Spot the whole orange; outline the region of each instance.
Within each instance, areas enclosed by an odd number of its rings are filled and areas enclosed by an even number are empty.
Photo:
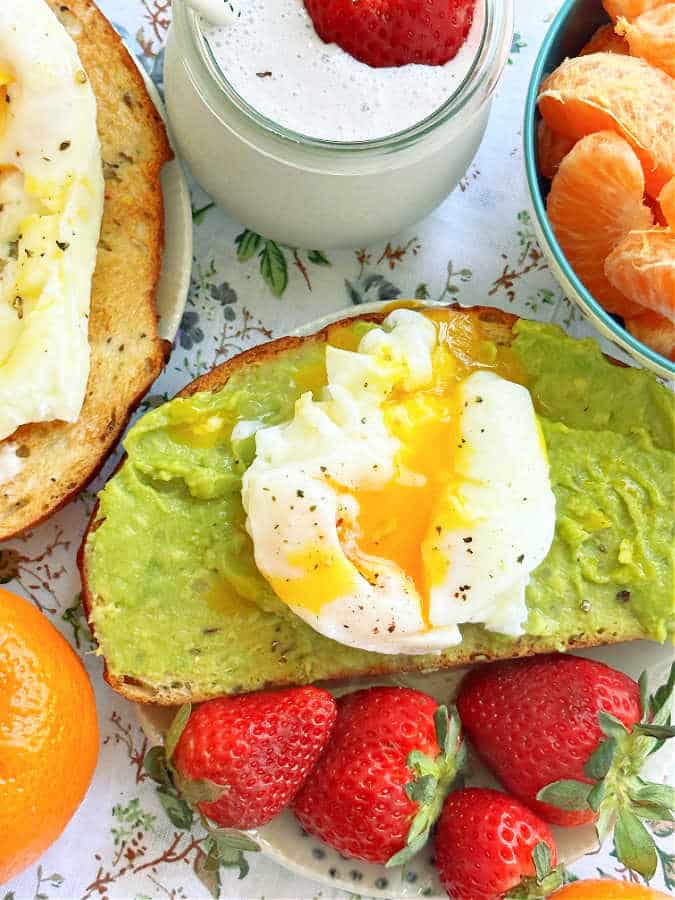
[[[585,880],[572,883],[552,895],[551,900],[659,900],[663,898],[667,899],[668,895],[653,890],[644,886],[627,882],[608,879],[599,879],[597,880]]]
[[[85,795],[96,765],[99,742],[94,694],[88,677],[79,659],[64,638],[32,604],[0,588],[0,885],[16,875],[37,859],[61,833]]]

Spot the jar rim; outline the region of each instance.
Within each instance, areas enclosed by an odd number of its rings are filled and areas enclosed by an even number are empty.
[[[465,77],[449,97],[427,117],[402,130],[373,139],[358,141],[329,140],[311,136],[284,126],[263,114],[242,97],[225,76],[217,62],[199,23],[199,14],[179,0],[174,0],[174,21],[182,20],[192,49],[218,88],[245,118],[276,138],[309,148],[347,154],[356,154],[371,150],[391,150],[402,149],[415,143],[451,119],[467,106],[482,88],[485,99],[491,95],[495,88],[509,54],[513,31],[513,0],[477,0],[484,5],[485,13],[481,38],[475,57]]]

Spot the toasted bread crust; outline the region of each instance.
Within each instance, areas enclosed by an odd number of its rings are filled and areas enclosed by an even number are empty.
[[[330,331],[335,328],[358,320],[381,323],[391,310],[399,305],[397,301],[380,312],[350,317],[334,322],[314,334],[304,337],[295,337],[287,336],[253,347],[238,354],[188,384],[177,396],[186,397],[202,391],[217,392],[224,386],[231,375],[240,368],[262,363],[275,356],[309,341],[326,342]],[[491,307],[474,306],[471,310],[485,326],[489,336],[499,344],[510,344],[512,339],[512,329],[518,319],[516,315]],[[447,304],[446,309],[462,309],[458,304]]]
[[[92,291],[89,330],[91,353],[90,372],[84,404],[77,423],[54,422],[24,425],[3,443],[19,448],[23,467],[11,481],[0,483],[0,542],[36,525],[71,499],[97,472],[127,423],[131,413],[161,370],[171,348],[158,337],[155,296],[160,274],[164,221],[163,202],[159,178],[162,166],[172,155],[163,123],[145,87],[143,78],[116,32],[91,0],[46,0],[73,38],[97,99],[99,132],[106,179],[104,213]]]
[[[326,342],[330,329],[357,319],[381,323],[387,314],[386,310],[382,312],[341,320],[308,337],[283,337],[244,351],[187,385],[177,396],[186,397],[205,391],[216,392],[222,389],[232,375],[242,368],[261,364],[307,341]],[[136,679],[117,676],[110,672],[106,664],[104,668],[104,678],[114,690],[133,702],[166,705],[177,705],[188,701],[199,702],[212,698],[212,694],[203,694],[174,687],[146,684]],[[470,311],[479,317],[490,337],[499,344],[510,344],[513,338],[513,327],[519,318],[504,311],[487,307],[475,307]],[[492,661],[502,657],[495,655],[470,653],[457,646],[453,661],[440,660],[438,668],[416,663],[414,656],[409,658],[409,663],[399,668],[399,672],[428,672]],[[93,631],[92,606],[95,600],[90,591],[87,574],[87,542],[89,534],[101,524],[96,505],[78,554],[78,562],[82,583],[82,599],[85,612]],[[564,649],[571,650],[642,638],[643,632],[637,626],[634,634],[578,634],[565,642]],[[524,637],[514,642],[509,649],[508,657],[524,657],[561,648],[542,638]],[[331,681],[343,678],[374,677],[384,673],[391,674],[390,670],[376,664],[360,672],[336,673]],[[287,679],[260,684],[260,688],[277,688],[295,684]],[[609,358],[612,363],[623,365],[620,361]],[[459,309],[455,303],[447,308]]]
[[[524,638],[514,641],[506,655],[462,653],[461,648],[457,648],[454,658],[450,661],[442,660],[437,667],[415,663],[415,657],[409,657],[410,663],[398,667],[395,674],[384,666],[375,665],[360,671],[339,674],[321,683],[328,683],[406,673],[432,673],[445,669],[452,669],[485,664],[508,658],[523,658],[543,653],[572,651],[642,639],[645,633],[637,627],[634,633],[608,634],[598,635],[584,634],[561,643],[553,643],[542,638]],[[110,687],[126,699],[138,703],[165,706],[178,706],[187,702],[198,703],[214,698],[213,693],[203,693],[170,687],[157,687],[129,677],[119,677],[111,674],[104,660],[104,678]],[[261,683],[257,689],[263,690],[297,686],[298,682],[291,679],[281,679]]]

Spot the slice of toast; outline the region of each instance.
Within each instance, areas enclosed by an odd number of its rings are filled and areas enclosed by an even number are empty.
[[[463,642],[438,656],[385,656],[351,649],[343,654],[341,646],[318,635],[293,615],[278,615],[253,605],[251,614],[237,619],[238,611],[225,612],[198,639],[199,646],[190,646],[189,653],[217,655],[216,676],[210,681],[194,679],[187,656],[181,669],[156,678],[141,677],[131,664],[125,672],[106,659],[105,678],[114,689],[133,701],[166,704],[200,701],[219,694],[254,690],[266,687],[408,671],[429,671],[496,659],[606,644],[646,637],[645,630],[626,605],[617,603],[616,611],[600,615],[589,625],[575,623],[546,636],[524,636],[518,639],[487,639],[481,626],[463,626]],[[286,337],[248,350],[189,384],[178,396],[187,397],[200,392],[219,392],[233,375],[254,367],[261,367],[305,345],[325,343],[331,327],[305,338]],[[96,621],[122,598],[98,595],[92,589],[95,534],[104,521],[96,507],[78,556],[85,609],[96,637]],[[478,318],[483,337],[501,345],[512,344],[517,317],[495,309],[477,307],[467,313]],[[158,646],[171,647],[181,627],[179,623],[166,635],[157,624],[161,611],[155,603],[125,635],[125,643],[133,644],[136,635],[152,634]],[[381,322],[386,312],[360,317],[375,322]],[[166,558],[175,548],[163,545],[161,555]],[[118,525],[126,530],[128,523],[122,520]],[[130,567],[123,577],[132,577]],[[176,585],[174,593],[180,597],[180,590]],[[100,648],[105,658],[106,646]]]
[[[89,332],[91,353],[90,372],[84,404],[77,423],[54,422],[24,425],[4,441],[0,441],[0,451],[17,454],[21,463],[18,475],[0,483],[0,542],[39,523],[74,496],[96,473],[115,444],[132,411],[162,369],[170,347],[158,337],[155,295],[159,278],[163,243],[163,203],[159,178],[162,166],[172,156],[162,120],[149,96],[140,73],[114,29],[91,0],[46,0],[75,42],[97,100],[97,123],[101,144],[106,188],[102,226],[92,290]]]

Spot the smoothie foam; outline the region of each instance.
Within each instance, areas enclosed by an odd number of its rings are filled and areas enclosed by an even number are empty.
[[[394,68],[373,68],[353,58],[336,45],[324,43],[317,34],[301,0],[242,0],[230,25],[218,27],[202,22],[202,29],[218,67],[231,85],[247,103],[260,113],[283,127],[314,138],[344,142],[373,140],[405,130],[431,115],[459,88],[471,67],[480,47],[484,24],[484,3],[478,0],[471,29],[466,41],[455,58],[442,66],[410,65]]]

